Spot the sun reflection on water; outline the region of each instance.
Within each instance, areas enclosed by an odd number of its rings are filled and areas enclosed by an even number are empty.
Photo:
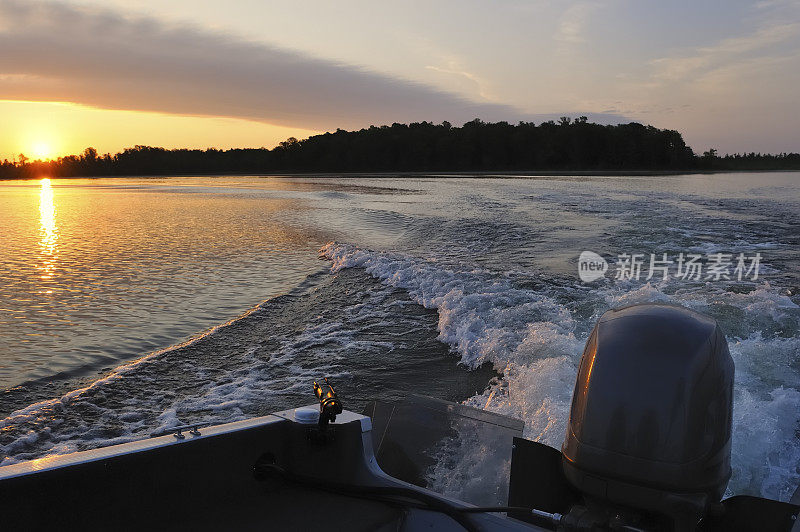
[[[41,261],[38,268],[41,272],[41,280],[51,280],[56,266],[57,252],[58,229],[56,223],[56,211],[53,190],[49,179],[44,177],[41,182],[39,209],[40,211],[40,251]]]

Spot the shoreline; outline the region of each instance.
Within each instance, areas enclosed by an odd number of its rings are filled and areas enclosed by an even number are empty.
[[[259,173],[245,172],[173,173],[153,174],[62,176],[49,177],[53,179],[98,179],[131,178],[226,177],[256,177],[260,178],[277,177],[322,178],[387,178],[410,177],[473,178],[528,178],[551,177],[620,177],[629,176],[636,177],[659,176],[700,175],[762,173],[800,173],[800,169],[777,169],[717,170],[684,169],[684,170],[582,170],[558,171],[550,170],[510,171],[450,172],[444,171],[352,172],[290,172],[286,173],[272,172]],[[36,177],[0,178],[0,182],[9,181],[37,181],[46,176]]]

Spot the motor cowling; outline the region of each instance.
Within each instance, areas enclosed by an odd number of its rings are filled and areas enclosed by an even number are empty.
[[[671,518],[677,528],[688,528],[721,499],[731,474],[730,461],[734,365],[724,336],[715,320],[682,307],[659,304],[642,304],[608,311],[598,321],[588,340],[580,363],[562,455],[563,470],[569,482],[589,499],[602,503],[643,510]]]

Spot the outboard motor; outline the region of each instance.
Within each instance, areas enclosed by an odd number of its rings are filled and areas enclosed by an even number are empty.
[[[734,365],[724,336],[715,320],[681,307],[659,304],[640,304],[606,312],[597,323],[587,342],[579,368],[562,455],[563,471],[569,483],[584,495],[585,506],[576,506],[563,518],[562,527],[574,530],[590,530],[596,528],[694,530],[700,518],[717,508],[731,474],[731,436]]]

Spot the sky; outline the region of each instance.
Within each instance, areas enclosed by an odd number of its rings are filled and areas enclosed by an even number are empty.
[[[459,124],[472,119],[542,122],[556,117],[585,115],[601,123],[639,122],[679,130],[697,153],[714,147],[723,153],[800,151],[800,0],[651,1],[647,0],[437,0],[393,2],[349,0],[292,2],[264,0],[90,0],[74,1],[0,0],[0,159],[22,153],[35,158],[78,153],[91,145],[103,154],[139,144],[169,147],[271,147],[290,136],[301,138],[320,132],[423,120]]]

